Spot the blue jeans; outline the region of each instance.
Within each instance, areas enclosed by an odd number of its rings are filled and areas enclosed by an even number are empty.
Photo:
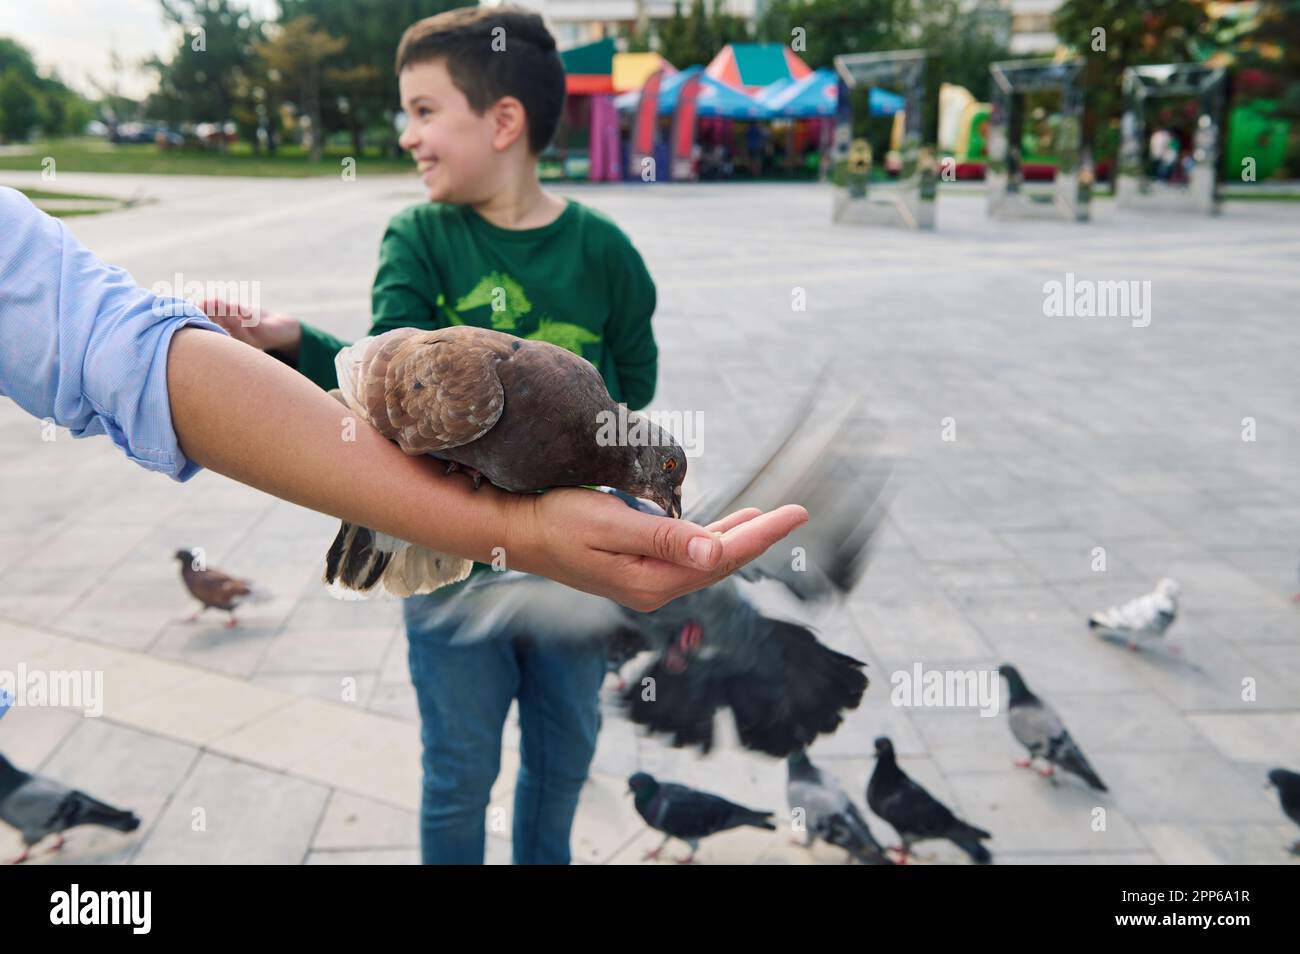
[[[555,646],[517,637],[499,637],[468,645],[450,645],[451,632],[429,621],[428,608],[443,597],[435,593],[404,600],[410,670],[420,709],[423,750],[423,783],[421,817],[421,855],[424,864],[483,864],[485,845],[485,817],[492,787],[499,772],[503,726],[513,699],[518,699],[521,742],[513,812],[513,860],[515,864],[569,864],[570,832],[580,793],[594,753],[600,722],[599,690],[606,673],[603,646]]]

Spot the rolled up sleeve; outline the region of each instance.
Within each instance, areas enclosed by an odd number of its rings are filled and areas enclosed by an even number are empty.
[[[21,193],[0,187],[0,391],[35,416],[65,427],[77,438],[105,434],[136,464],[184,482],[201,469],[183,455],[173,426],[167,387],[167,359],[172,336],[182,327],[191,326],[226,333],[187,300],[156,296],[137,285],[125,270],[107,265],[77,241],[64,224],[40,212]]]

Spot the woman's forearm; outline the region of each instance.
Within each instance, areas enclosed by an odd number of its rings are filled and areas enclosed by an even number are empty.
[[[276,360],[252,348],[211,332],[183,329],[176,334],[169,354],[168,383],[175,428],[185,455],[205,467],[286,500],[422,544],[436,543],[439,550],[480,560],[490,560],[494,540],[502,546],[506,538],[507,495],[486,485],[477,493],[467,481],[446,476],[430,458],[409,457],[336,400]],[[424,539],[414,540],[411,530],[425,525]]]
[[[168,386],[174,427],[185,455],[201,465],[286,500],[441,551],[486,562],[503,546],[507,565],[614,599],[636,609],[651,609],[687,592],[711,584],[755,557],[807,519],[801,507],[784,507],[763,516],[753,510],[709,528],[639,513],[604,495],[573,489],[520,497],[484,484],[477,492],[464,476],[449,476],[430,458],[410,457],[302,376],[254,348],[210,331],[183,328],[173,337],[168,360]]]

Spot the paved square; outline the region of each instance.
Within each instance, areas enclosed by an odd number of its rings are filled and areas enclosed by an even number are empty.
[[[1282,848],[1299,836],[1262,783],[1274,764],[1300,770],[1300,604],[1291,604],[1300,556],[1300,323],[1300,204],[1234,201],[1220,219],[1126,214],[1100,199],[1091,224],[987,221],[979,191],[942,193],[933,234],[830,225],[830,192],[817,185],[569,187],[568,194],[611,215],[637,243],[657,283],[661,373],[655,408],[704,412],[703,455],[693,460],[688,495],[740,468],[827,365],[888,425],[887,450],[901,462],[888,530],[869,572],[825,637],[869,662],[872,688],[838,733],[811,751],[861,803],[876,734],[893,736],[905,768],[972,822],[990,830],[997,861],[1083,863],[1197,862],[1296,863]],[[103,670],[106,714],[96,721],[62,710],[17,707],[0,720],[0,749],[16,762],[135,809],[144,823],[133,836],[77,830],[57,861],[403,863],[418,861],[419,740],[398,604],[333,602],[317,582],[334,523],[208,473],[182,487],[126,465],[107,441],[42,440],[42,425],[4,402],[0,425],[0,665]],[[149,287],[158,282],[257,282],[262,303],[353,338],[368,329],[370,281],[386,219],[422,196],[408,179],[366,177],[352,181],[60,175],[59,189],[156,199],[126,211],[68,221],[82,241]],[[626,775],[638,768],[784,813],[784,765],[728,747],[706,760],[639,736],[610,709],[573,839],[576,861],[632,863],[657,842],[622,796]],[[894,670],[991,667],[1008,660],[1057,708],[1112,790],[1107,796],[1017,770],[1005,715],[890,705]],[[1182,584],[1181,616],[1170,632],[1184,660],[1131,653],[1089,635],[1087,613],[1147,591],[1166,574]],[[212,613],[195,625],[170,553],[202,545],[212,565],[259,581],[276,598],[246,609],[233,633]],[[1149,282],[1148,317],[1047,317],[1047,282]],[[791,848],[786,835],[744,831],[705,842],[704,862],[839,863],[839,851]],[[494,804],[510,813],[518,728],[510,724]],[[508,825],[490,835],[489,861],[509,861]],[[38,185],[38,177],[12,173],[3,184]],[[943,847],[922,850],[943,862],[961,859]],[[0,853],[18,847],[6,828]]]

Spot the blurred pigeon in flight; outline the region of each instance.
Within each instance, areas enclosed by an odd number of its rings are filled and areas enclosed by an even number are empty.
[[[732,498],[699,505],[686,515],[704,527],[747,505],[766,510],[785,502],[805,505],[811,519],[788,538],[789,553],[777,547],[716,585],[680,598],[651,613],[635,613],[611,601],[570,589],[546,579],[515,572],[481,574],[435,608],[441,625],[454,627],[456,642],[525,634],[543,640],[618,643],[620,654],[643,648],[654,654],[621,696],[630,720],[670,736],[674,745],[711,750],[717,710],[730,709],[743,747],[782,758],[840,725],[843,711],[857,706],[867,685],[862,662],[823,645],[808,624],[764,615],[754,603],[757,588],[772,585],[811,610],[852,589],[865,568],[870,544],[884,513],[882,498],[886,475],[861,430],[870,423],[852,403],[841,407],[838,414],[816,415],[810,403],[783,444]],[[650,505],[621,497],[648,512]]]
[[[733,803],[719,796],[699,791],[680,784],[660,782],[647,773],[639,772],[629,777],[628,784],[634,798],[637,811],[650,827],[666,834],[659,846],[645,855],[647,859],[656,859],[672,837],[685,841],[692,850],[686,859],[678,859],[679,863],[691,863],[698,850],[700,840],[707,836],[738,827],[752,827],[774,830],[776,826],[771,822],[772,812],[757,811]]]
[[[989,833],[960,820],[945,806],[903,772],[898,765],[891,741],[885,737],[875,739],[877,764],[868,783],[866,792],[868,804],[872,811],[894,828],[902,840],[901,853],[905,861],[914,842],[933,839],[948,839],[980,865],[992,862],[992,855],[981,842],[992,837]]]
[[[608,440],[609,421],[618,419],[619,409],[593,364],[559,346],[474,326],[456,326],[432,331],[403,328],[363,339],[340,351],[335,360],[339,388],[330,393],[409,455],[428,455],[446,462],[448,472],[464,468],[478,486],[482,478],[507,491],[526,493],[564,486],[608,486],[655,501],[671,517],[681,515],[681,485],[686,473],[686,457],[672,436],[646,419],[627,413],[629,441]],[[325,582],[340,596],[376,593],[405,596],[428,592],[468,576],[472,561],[424,548],[345,522],[326,556]]]
[[[1003,664],[998,671],[1007,680],[1010,692],[1008,707],[1009,724],[1013,735],[1029,752],[1029,758],[1016,761],[1020,767],[1031,767],[1035,759],[1041,759],[1051,764],[1040,772],[1045,778],[1053,774],[1052,764],[1080,777],[1091,787],[1100,791],[1108,790],[1090,765],[1054,710],[1031,692],[1015,666]]]
[[[1269,785],[1277,789],[1281,806],[1285,815],[1300,826],[1300,773],[1280,768],[1274,768],[1268,775]],[[1292,854],[1300,855],[1300,839],[1288,848]]]
[[[805,847],[811,847],[815,839],[819,838],[848,852],[848,857],[866,864],[885,865],[893,863],[871,833],[866,821],[835,778],[812,764],[805,751],[800,749],[787,758],[787,799],[791,811],[803,810],[805,826]]]
[[[1177,617],[1177,601],[1180,590],[1178,585],[1173,579],[1165,578],[1159,581],[1154,591],[1120,605],[1092,615],[1089,620],[1089,627],[1102,635],[1116,637],[1126,641],[1130,649],[1136,651],[1142,643],[1160,639]],[[1180,651],[1177,646],[1167,645],[1168,651],[1176,653]]]
[[[233,611],[244,602],[259,602],[268,599],[269,595],[255,588],[250,581],[235,578],[215,569],[200,568],[201,563],[194,551],[183,549],[174,552],[174,558],[180,561],[182,579],[189,592],[202,604],[200,609],[188,619],[189,623],[197,621],[201,614],[211,607],[228,612],[227,628],[233,628],[238,624]]]
[[[22,836],[25,850],[10,863],[19,863],[28,859],[30,848],[49,835],[56,835],[57,839],[50,851],[58,851],[65,844],[62,833],[77,826],[96,825],[128,833],[139,827],[140,821],[132,812],[114,808],[83,793],[48,779],[19,770],[0,754],[0,819],[18,830]]]

